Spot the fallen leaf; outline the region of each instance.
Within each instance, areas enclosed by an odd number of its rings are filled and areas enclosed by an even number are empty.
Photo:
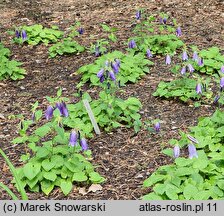
[[[0,114],[0,119],[5,119],[4,115],[1,113]]]
[[[102,190],[102,186],[98,184],[93,184],[89,187],[88,192],[89,193],[90,192],[94,192]]]
[[[84,187],[83,187],[79,189],[79,193],[83,195],[85,195],[89,192],[86,192],[86,188]]]

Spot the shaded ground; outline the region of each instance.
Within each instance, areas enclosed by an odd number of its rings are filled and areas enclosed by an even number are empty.
[[[6,117],[21,113],[30,118],[30,105],[38,100],[44,109],[47,105],[45,96],[54,96],[58,88],[63,87],[63,96],[69,96],[76,91],[75,87],[79,80],[80,76],[69,76],[81,66],[94,61],[95,57],[86,52],[78,56],[66,56],[48,59],[47,47],[40,45],[36,47],[26,46],[20,47],[10,44],[10,39],[6,31],[14,26],[39,23],[48,26],[55,24],[59,25],[60,29],[65,30],[76,21],[80,21],[85,29],[82,42],[86,45],[90,44],[89,35],[95,35],[92,40],[103,37],[99,27],[99,23],[106,23],[119,29],[118,34],[119,42],[112,48],[122,50],[126,49],[124,43],[131,34],[131,27],[137,8],[142,7],[147,8],[148,13],[155,14],[166,12],[177,19],[183,30],[183,39],[189,44],[194,44],[200,47],[207,47],[216,45],[223,49],[223,21],[224,16],[223,12],[224,6],[223,1],[209,0],[198,1],[194,0],[186,1],[177,0],[165,1],[154,0],[150,1],[125,1],[111,0],[107,1],[99,0],[95,1],[73,0],[66,1],[66,3],[46,0],[33,1],[11,0],[0,1],[0,22],[1,39],[4,44],[12,50],[13,58],[22,62],[24,67],[28,73],[24,80],[14,82],[10,81],[0,82],[0,111],[4,117],[0,117],[0,147],[7,153],[14,165],[19,166],[20,155],[24,152],[23,147],[19,146],[13,147],[10,142],[17,134],[16,122]],[[67,198],[57,188],[48,197],[42,194],[29,194],[29,199],[138,199],[149,191],[142,188],[142,182],[159,166],[171,162],[171,159],[167,158],[160,153],[161,149],[170,138],[177,138],[179,129],[186,130],[188,126],[195,125],[198,116],[213,114],[214,109],[209,106],[194,107],[185,105],[177,101],[167,101],[154,98],[152,94],[160,80],[170,79],[172,75],[164,64],[164,59],[158,57],[153,59],[155,66],[151,68],[150,73],[136,84],[131,84],[125,87],[126,93],[122,97],[135,96],[141,100],[143,107],[141,112],[143,121],[158,118],[162,120],[162,130],[160,134],[149,134],[145,129],[135,136],[133,130],[119,129],[108,134],[104,133],[88,142],[93,153],[93,163],[99,165],[97,170],[108,179],[103,185],[102,191],[88,194],[84,196],[78,193],[76,187]],[[0,157],[0,167],[3,171],[0,175],[0,181],[10,185],[11,175],[4,161]],[[7,195],[0,189],[0,199],[10,199]],[[92,88],[87,91],[94,96],[96,89]]]

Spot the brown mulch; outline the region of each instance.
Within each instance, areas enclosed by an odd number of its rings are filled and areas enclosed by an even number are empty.
[[[40,23],[45,26],[58,25],[62,30],[66,30],[77,21],[81,22],[85,30],[82,40],[83,45],[88,45],[93,41],[104,36],[98,24],[104,23],[118,28],[118,36],[119,42],[113,45],[112,49],[124,50],[127,39],[132,35],[131,30],[137,8],[146,8],[148,13],[155,14],[165,12],[176,18],[182,28],[183,34],[182,39],[189,45],[197,45],[200,49],[216,45],[223,49],[224,17],[223,11],[224,7],[223,1],[211,0],[204,0],[200,1],[194,0],[185,1],[179,0],[136,0],[125,1],[119,0],[98,0],[94,1],[80,0],[57,1],[43,0],[34,1],[14,0],[3,0],[0,4],[0,39],[12,51],[13,59],[23,62],[23,66],[28,73],[22,81],[12,81],[8,80],[0,82],[0,113],[5,117],[0,117],[0,146],[9,157],[15,166],[20,166],[19,158],[24,152],[24,148],[19,145],[14,147],[10,141],[18,135],[17,124],[19,122],[8,116],[22,113],[29,119],[31,115],[30,110],[31,104],[38,100],[42,108],[46,108],[47,104],[45,97],[55,95],[60,86],[63,90],[63,95],[75,100],[71,96],[76,90],[75,86],[80,81],[80,76],[69,76],[81,66],[93,62],[95,57],[87,52],[78,55],[66,56],[49,59],[46,45],[39,45],[35,47],[27,46],[20,47],[10,43],[11,37],[5,32],[15,26]],[[164,59],[157,57],[152,60],[156,64],[150,69],[150,73],[144,77],[136,84],[130,84],[125,87],[125,93],[122,97],[134,96],[139,98],[143,105],[141,112],[143,121],[157,119],[161,119],[161,133],[153,134],[143,129],[136,135],[132,129],[121,128],[109,133],[104,133],[88,141],[93,154],[93,163],[98,165],[97,169],[107,180],[102,186],[103,190],[85,195],[79,194],[76,186],[67,198],[56,188],[49,196],[39,193],[28,193],[29,199],[139,199],[150,190],[142,189],[142,183],[147,177],[160,166],[173,161],[161,153],[161,149],[168,144],[169,139],[179,137],[179,130],[187,131],[188,126],[196,125],[198,116],[210,115],[214,112],[214,108],[210,106],[202,106],[196,109],[191,105],[187,105],[175,100],[163,100],[151,96],[159,81],[169,79],[173,76],[164,64]],[[0,180],[13,188],[11,182],[12,176],[2,157],[0,157]],[[11,199],[8,195],[0,189],[0,199]],[[97,90],[86,86],[86,91],[93,95]],[[94,36],[91,40],[90,35]]]

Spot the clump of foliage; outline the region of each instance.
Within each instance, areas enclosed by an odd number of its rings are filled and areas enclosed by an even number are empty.
[[[92,110],[94,114],[96,120],[100,127],[107,131],[111,130],[113,128],[124,126],[129,128],[133,126],[137,132],[141,125],[140,116],[139,112],[142,105],[140,101],[136,97],[131,97],[126,100],[121,99],[113,96],[109,94],[102,90],[99,95],[99,99],[93,101],[87,93],[83,95],[82,99],[87,99],[89,102]],[[65,125],[72,128],[81,128],[86,137],[92,137],[93,127],[91,123],[82,101],[75,104],[69,104],[68,109],[71,114],[64,122]]]
[[[42,120],[42,110],[36,110],[38,104],[36,103],[33,108],[33,120],[22,120],[20,124],[20,128],[19,132],[20,136],[14,139],[12,143],[16,144],[23,143],[26,147],[27,154],[22,155],[21,159],[26,164],[17,170],[18,175],[24,187],[33,192],[43,191],[47,196],[56,186],[60,187],[64,195],[68,195],[72,188],[74,183],[79,185],[82,184],[101,183],[106,180],[98,173],[94,171],[94,166],[88,161],[91,157],[91,151],[87,149],[86,143],[84,148],[82,145],[83,137],[81,131],[74,142],[74,138],[71,138],[71,134],[63,128],[63,118],[67,118],[68,114],[66,106],[64,102],[58,102],[54,110],[50,105],[45,114],[46,118],[50,121],[40,126],[39,125]]]
[[[6,49],[2,43],[0,43],[0,80],[7,79],[9,78],[13,80],[22,79],[24,78],[24,76],[26,73],[25,69],[19,67],[22,65],[23,64],[17,61],[9,59],[10,55],[10,51],[7,47]]]
[[[82,74],[81,82],[76,86],[79,88],[85,83],[90,81],[91,85],[101,85],[99,80],[96,75],[101,68],[104,67],[106,61],[108,60],[112,60],[116,58],[118,58],[121,62],[120,70],[118,74],[117,75],[118,80],[120,81],[120,85],[123,86],[125,83],[130,82],[135,83],[142,76],[149,72],[149,65],[153,65],[153,64],[150,60],[146,59],[144,54],[141,53],[135,54],[132,52],[125,54],[119,51],[115,51],[111,53],[109,53],[98,58],[94,63],[80,67],[77,72],[78,74]]]
[[[37,45],[41,43],[43,43],[46,45],[50,43],[55,43],[59,40],[58,39],[62,38],[63,34],[64,34],[63,31],[58,30],[58,28],[57,26],[53,26],[50,28],[43,27],[41,24],[34,24],[36,25],[27,26],[23,26],[19,27],[16,31],[16,37],[12,40],[16,43],[17,43],[21,44],[26,42],[27,43],[31,45]],[[21,34],[20,32],[21,30]]]
[[[78,54],[84,51],[85,49],[84,47],[79,44],[79,43],[75,41],[70,39],[71,38],[66,38],[61,42],[59,42],[55,44],[49,48],[49,56],[52,58],[58,55],[70,54],[74,54],[74,53]]]
[[[84,30],[80,27],[81,23],[79,22],[78,21],[75,25],[70,27],[70,29],[69,33],[62,41],[58,42],[50,47],[49,50],[49,56],[52,58],[56,56],[57,55],[70,54],[74,54],[74,53],[78,54],[84,51],[86,49],[73,39],[79,35],[83,34],[83,32]]]
[[[146,53],[148,49],[153,53],[151,54],[173,54],[177,51],[176,50],[184,46],[184,44],[182,40],[175,34],[177,26],[176,20],[174,18],[172,21],[170,17],[168,20],[168,16],[163,14],[160,14],[160,19],[167,20],[164,22],[159,22],[157,18],[153,16],[152,15],[148,17],[143,13],[142,17],[138,23],[136,25],[134,29],[134,33],[137,35],[129,40],[133,39],[136,43],[137,46],[136,46],[135,50],[140,51],[144,53]]]
[[[89,50],[89,51],[97,57],[101,56],[101,55],[105,54],[109,51],[111,47],[111,43],[113,43],[117,42],[117,38],[115,32],[116,34],[117,28],[113,27],[111,27],[105,24],[101,24],[101,25],[103,32],[107,34],[107,37],[105,38],[97,39],[95,43],[91,43]]]
[[[179,141],[175,139],[170,140],[170,144],[183,148],[188,145],[188,150],[190,142],[194,140],[197,152],[194,152],[194,157],[189,155],[189,158],[181,157],[176,156],[174,164],[162,166],[155,171],[149,178],[144,181],[144,187],[152,187],[153,191],[142,198],[145,200],[199,200],[223,199],[224,195],[224,179],[223,175],[224,169],[224,144],[223,122],[224,116],[224,112],[217,110],[212,117],[201,117],[197,126],[190,128],[191,132],[190,131],[191,136],[190,140],[188,135],[181,133],[182,137]],[[163,150],[167,154],[172,155],[172,150]]]
[[[198,51],[197,47],[193,47],[194,53],[192,56],[194,57],[192,58],[190,58],[186,61],[182,62],[182,64],[180,65],[176,65],[174,66],[172,71],[175,73],[179,73],[182,67],[186,65],[191,64],[196,72],[205,74],[210,75],[217,73],[219,73],[221,68],[224,64],[224,55],[222,55],[218,47],[214,46],[207,49],[204,49],[200,51]],[[194,56],[195,54],[196,56],[195,58]],[[188,55],[190,56],[189,52]]]
[[[201,83],[204,88],[200,94],[196,91],[196,87],[198,82],[197,79],[193,78],[189,78],[185,76],[168,82],[161,81],[158,85],[157,89],[156,90],[153,94],[153,96],[158,96],[164,98],[177,98],[184,102],[189,102],[190,100],[195,101],[201,101],[205,103],[210,103],[212,102],[208,100],[212,99],[213,93],[209,88],[210,79],[209,78]]]

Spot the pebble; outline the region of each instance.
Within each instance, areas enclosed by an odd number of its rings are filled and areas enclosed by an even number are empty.
[[[0,119],[5,119],[4,115],[1,113],[0,114]]]
[[[21,86],[20,88],[21,90],[25,90],[25,87]]]

